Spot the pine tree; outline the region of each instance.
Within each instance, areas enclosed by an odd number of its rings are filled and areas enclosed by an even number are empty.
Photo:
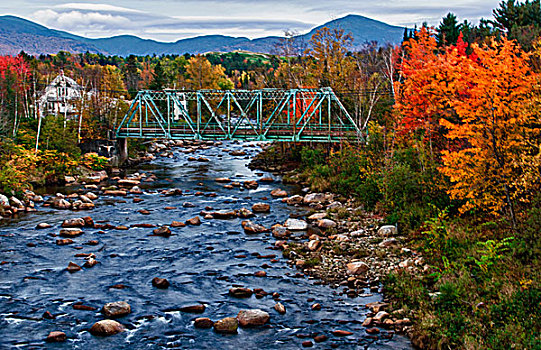
[[[162,66],[160,62],[158,62],[154,68],[154,71],[152,75],[152,80],[149,86],[150,90],[162,90],[167,84],[167,78]]]
[[[458,23],[457,18],[454,14],[448,12],[447,16],[442,19],[442,21],[437,29],[437,41],[439,46],[445,46],[457,44],[456,43],[461,30],[462,25]]]

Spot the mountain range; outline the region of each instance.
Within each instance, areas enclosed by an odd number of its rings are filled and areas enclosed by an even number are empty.
[[[220,35],[209,35],[179,40],[175,42],[162,42],[140,38],[136,36],[126,35],[94,39],[75,35],[64,31],[54,30],[22,18],[7,15],[0,17],[0,55],[15,55],[22,51],[32,55],[49,54],[55,54],[61,51],[68,51],[74,53],[86,52],[125,56],[132,54],[137,55],[151,55],[217,52],[229,52],[239,50],[263,53],[272,53],[276,45],[280,41],[281,37],[273,36],[253,39]],[[398,44],[402,40],[404,29],[359,15],[350,15],[336,19],[314,28],[310,32],[296,36],[294,40],[301,40],[308,42],[314,33],[322,27],[337,28],[344,29],[346,33],[352,33],[354,40],[354,45],[353,49],[358,48],[367,42],[377,41],[380,45],[389,44]]]

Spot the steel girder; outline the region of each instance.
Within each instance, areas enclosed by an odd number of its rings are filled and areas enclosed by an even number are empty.
[[[330,87],[319,89],[293,89],[289,90],[275,89],[249,90],[209,90],[187,91],[183,90],[139,91],[116,131],[117,138],[209,139],[214,140],[226,139],[253,140],[271,140],[291,142],[314,141],[319,142],[361,141],[361,131]]]

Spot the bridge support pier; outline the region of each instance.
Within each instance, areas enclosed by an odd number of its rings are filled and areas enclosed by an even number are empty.
[[[128,139],[126,138],[117,138],[116,143],[118,165],[122,165],[124,162],[128,160]]]

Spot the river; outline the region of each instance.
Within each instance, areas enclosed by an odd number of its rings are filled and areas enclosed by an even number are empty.
[[[142,203],[133,203],[131,194],[127,198],[99,196],[94,210],[82,212],[59,210],[38,206],[38,212],[26,214],[0,227],[0,334],[0,348],[49,349],[149,349],[168,348],[227,349],[298,349],[315,334],[329,335],[328,341],[314,344],[314,348],[368,349],[410,349],[411,345],[405,337],[384,331],[375,337],[367,334],[361,324],[369,310],[363,306],[367,303],[382,300],[382,295],[351,298],[339,295],[338,291],[301,274],[282,257],[281,251],[273,249],[274,239],[271,234],[246,235],[241,228],[241,219],[219,220],[204,220],[200,226],[173,228],[171,237],[152,236],[152,228],[131,228],[127,230],[102,230],[90,228],[71,245],[57,246],[55,242],[63,219],[90,215],[96,222],[127,226],[143,223],[167,225],[174,221],[185,221],[197,215],[209,205],[215,210],[249,208],[256,202],[271,203],[271,213],[258,215],[251,220],[268,227],[283,222],[290,216],[302,214],[304,209],[288,206],[279,199],[270,198],[270,190],[280,187],[292,193],[297,189],[279,183],[263,183],[255,190],[226,189],[214,179],[227,176],[234,181],[256,180],[267,175],[246,168],[249,159],[260,150],[247,144],[226,143],[221,146],[197,151],[196,155],[208,158],[209,162],[187,161],[192,154],[185,154],[176,148],[173,158],[160,157],[131,171],[157,175],[157,181],[142,184]],[[208,317],[215,321],[228,316],[236,316],[240,309],[262,308],[271,315],[270,323],[262,328],[240,329],[238,335],[222,335],[209,330],[193,328],[193,320],[197,317]],[[126,301],[131,305],[132,313],[117,320],[127,328],[125,332],[109,337],[95,337],[87,331],[97,321],[104,318],[99,311],[104,304],[113,301]],[[235,299],[227,294],[232,286],[260,288],[269,293],[278,292],[288,312],[283,316],[272,309],[276,302],[270,295],[260,298]],[[83,265],[84,259],[73,256],[79,253],[94,253],[99,264],[71,274],[65,269],[70,261]],[[207,305],[202,316],[167,310],[198,303]],[[45,343],[44,339],[50,331],[64,331],[69,339],[63,343]],[[172,285],[164,290],[153,287],[151,282],[154,277],[166,277]],[[167,188],[181,188],[184,195],[163,197],[159,192]],[[246,149],[246,157],[231,156],[224,149]],[[75,310],[72,305],[78,302],[95,307],[95,311]],[[342,337],[333,336],[331,332],[336,329],[351,331],[353,335]],[[53,225],[51,229],[35,230],[36,224],[46,222]],[[214,197],[194,195],[198,191],[218,194]],[[55,319],[42,319],[45,310],[55,315]],[[267,277],[255,277],[254,272],[265,269]],[[310,306],[320,302],[322,309],[314,312]],[[89,240],[99,240],[99,245],[86,245]],[[140,209],[150,210],[150,216],[139,213]],[[118,284],[126,285],[124,289],[109,288]],[[183,207],[184,202],[191,202],[194,207]],[[177,209],[165,210],[169,206]]]

